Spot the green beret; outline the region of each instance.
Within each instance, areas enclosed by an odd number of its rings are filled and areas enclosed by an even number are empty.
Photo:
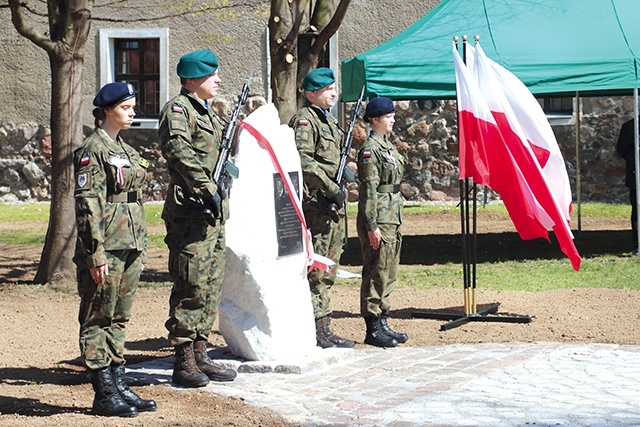
[[[318,90],[327,86],[335,82],[335,76],[333,70],[328,68],[323,67],[310,71],[304,79],[301,87],[305,90],[313,91]]]
[[[214,73],[218,67],[218,60],[215,54],[209,50],[199,50],[184,55],[181,57],[177,66],[177,73],[180,78],[191,78],[193,79],[208,76]]]

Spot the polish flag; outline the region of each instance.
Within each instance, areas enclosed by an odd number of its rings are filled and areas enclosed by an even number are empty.
[[[487,93],[499,93],[504,95],[503,103],[505,113],[513,113],[508,115],[509,123],[523,143],[530,148],[542,170],[548,185],[566,221],[570,223],[570,215],[572,204],[572,198],[569,180],[564,160],[550,124],[542,108],[534,96],[528,89],[515,75],[486,56],[478,43],[476,50],[476,58],[474,62],[479,70],[485,70],[482,74],[478,74],[480,89],[492,110],[495,111],[492,105],[493,98],[487,96]],[[498,92],[492,92],[497,88]]]
[[[549,240],[548,229],[553,228],[562,250],[569,258],[574,269],[579,270],[581,259],[573,242],[573,236],[568,225],[568,209],[570,205],[570,197],[566,215],[560,207],[566,201],[558,201],[541,167],[552,165],[549,161],[553,156],[548,143],[537,145],[534,151],[519,118],[527,116],[528,110],[523,107],[516,114],[504,94],[512,89],[498,80],[491,64],[478,47],[475,52],[469,68],[463,63],[458,51],[453,47],[459,117],[460,160],[460,179],[471,177],[475,183],[488,186],[499,193],[520,237],[525,240],[544,238]]]

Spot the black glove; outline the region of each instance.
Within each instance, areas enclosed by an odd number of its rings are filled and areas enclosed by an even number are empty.
[[[204,204],[205,208],[209,209],[213,215],[214,218],[219,219],[221,216],[221,198],[217,191],[215,194],[208,199],[205,200]]]
[[[342,186],[341,186],[338,192],[331,200],[331,201],[339,207],[343,206],[342,205],[345,201],[347,197],[346,187]]]

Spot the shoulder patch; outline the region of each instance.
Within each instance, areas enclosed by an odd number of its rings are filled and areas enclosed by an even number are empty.
[[[84,172],[77,174],[77,188],[80,189],[84,188],[88,183],[89,181],[89,174],[85,172]]]
[[[177,131],[185,133],[189,130],[188,129],[186,122],[183,120],[179,120],[176,116],[176,119],[173,119],[169,120],[169,127],[171,131]]]
[[[298,121],[298,125],[303,126],[305,126],[309,124],[308,120],[304,119],[302,119]]]
[[[80,166],[85,166],[89,165],[90,161],[90,156],[85,156],[81,158],[80,162]]]
[[[371,156],[371,152],[369,151],[363,151],[362,153],[362,157],[363,159],[370,158]]]
[[[172,111],[178,113],[183,113],[184,111],[182,107],[178,105],[173,105],[172,107]]]
[[[141,167],[146,169],[149,165],[149,162],[145,159],[141,157],[139,159],[139,164]]]

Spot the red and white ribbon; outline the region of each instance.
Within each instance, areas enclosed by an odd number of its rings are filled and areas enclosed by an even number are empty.
[[[239,125],[238,133],[242,130],[246,130],[254,137],[261,147],[265,149],[269,154],[274,166],[281,177],[283,181],[297,215],[300,221],[306,241],[306,246],[308,271],[311,271],[314,267],[330,273],[331,266],[336,265],[333,261],[326,257],[314,253],[313,248],[311,234],[307,227],[305,219],[301,207],[301,203],[288,173],[285,173],[276,155],[270,142],[257,130],[250,124],[242,121]]]

